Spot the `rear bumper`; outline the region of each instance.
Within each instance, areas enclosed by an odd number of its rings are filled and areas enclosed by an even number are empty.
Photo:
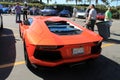
[[[31,50],[33,51],[29,51],[32,53],[31,56],[29,52],[29,58],[29,59],[32,64],[41,65],[39,66],[53,67],[58,66],[64,64],[78,62],[80,62],[88,59],[95,58],[99,57],[102,49],[101,50],[101,46],[102,42],[100,42],[96,41],[98,42],[84,44],[78,45],[66,46],[62,47],[64,46],[59,46],[54,50],[55,49],[51,50],[53,49],[48,49],[44,50],[39,48],[41,47],[38,47],[34,50],[32,50],[34,48],[30,48],[30,50]],[[74,52],[73,53],[73,48],[84,48],[84,52],[81,53],[83,54],[73,54]]]
[[[59,60],[60,61],[50,62],[39,60],[35,58],[33,57],[35,56],[30,57],[30,60],[32,64],[40,65],[40,66],[53,67],[57,66],[68,63],[80,62],[86,60],[90,59],[97,58],[101,55],[99,54],[92,54],[88,55],[79,57],[72,58]]]

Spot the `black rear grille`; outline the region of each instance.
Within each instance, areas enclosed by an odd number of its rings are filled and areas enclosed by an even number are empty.
[[[61,52],[59,51],[55,51],[41,50],[35,50],[34,57],[41,60],[46,61],[53,61],[51,62],[56,61],[57,61],[61,59],[62,59]]]
[[[100,42],[95,42],[96,45],[94,46],[92,46],[91,51],[92,54],[97,54],[98,53],[99,54],[101,52],[102,48],[101,49],[102,42],[98,43]]]

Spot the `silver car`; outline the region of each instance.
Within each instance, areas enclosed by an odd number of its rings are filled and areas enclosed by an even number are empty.
[[[81,18],[85,18],[86,14],[85,10],[77,10],[76,17]]]

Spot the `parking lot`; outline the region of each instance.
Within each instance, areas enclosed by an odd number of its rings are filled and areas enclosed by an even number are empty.
[[[0,30],[0,80],[89,80],[120,80],[120,20],[113,20],[113,24],[111,27],[111,36],[109,40],[105,41],[103,41],[102,48],[102,52],[100,57],[94,61],[89,64],[81,64],[81,63],[78,65],[72,65],[69,67],[67,67],[63,66],[58,69],[50,70],[38,70],[30,69],[25,65],[24,56],[23,43],[19,35],[19,25],[15,23],[15,15],[3,15],[4,28],[1,32]],[[76,19],[76,21],[75,22],[81,25],[84,25],[84,19]],[[98,33],[96,26],[95,28],[95,32]],[[73,19],[69,18],[67,18],[71,20]]]

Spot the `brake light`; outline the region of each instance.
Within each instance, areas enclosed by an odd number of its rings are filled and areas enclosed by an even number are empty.
[[[64,46],[38,46],[35,48],[40,49],[47,49],[52,50],[62,48]]]

